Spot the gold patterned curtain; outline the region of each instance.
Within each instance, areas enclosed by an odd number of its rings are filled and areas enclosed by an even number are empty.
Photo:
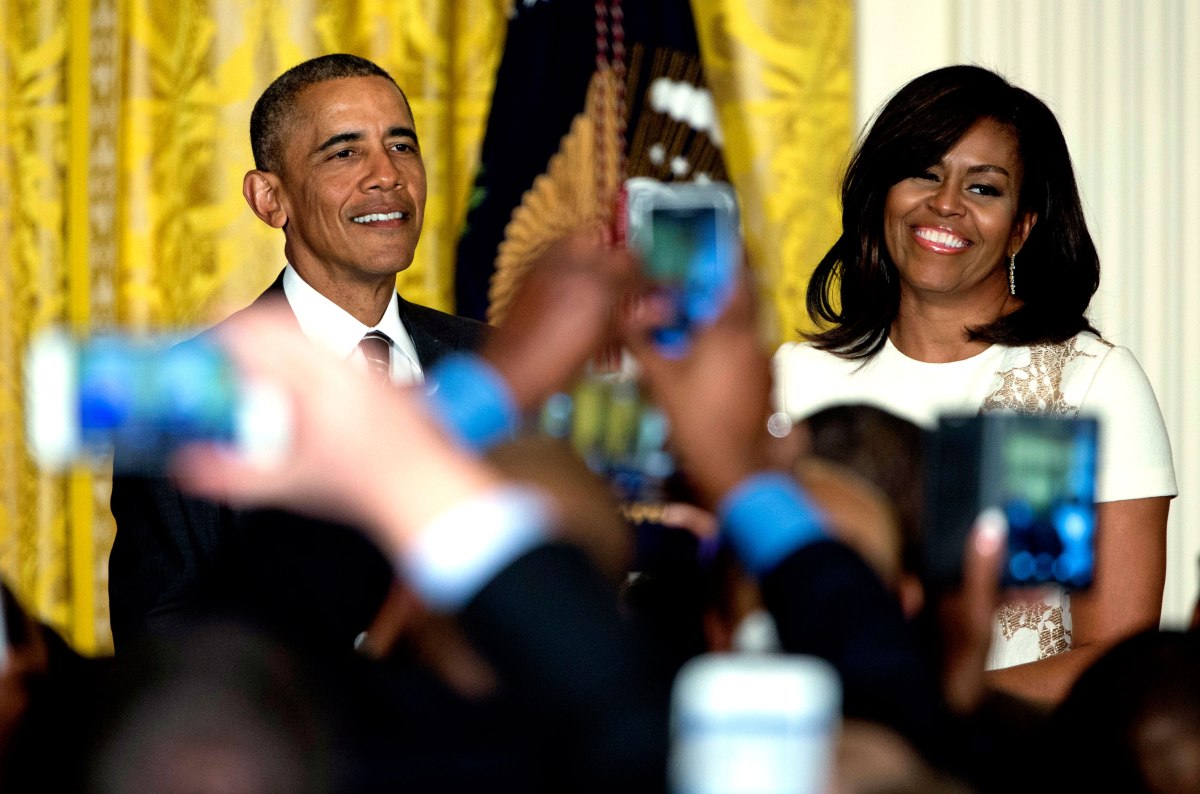
[[[248,212],[240,193],[241,177],[251,164],[247,127],[252,104],[271,79],[301,59],[344,50],[376,60],[406,89],[422,136],[430,187],[424,231],[414,264],[397,282],[408,299],[445,309],[451,306],[453,259],[503,43],[507,13],[511,0],[0,0],[0,254],[6,263],[0,297],[0,571],[29,606],[86,653],[108,651],[107,558],[114,530],[108,509],[109,473],[80,469],[62,477],[37,472],[24,448],[21,357],[32,333],[57,322],[83,330],[120,325],[143,330],[203,325],[254,299],[282,267],[282,239]],[[812,266],[837,234],[836,182],[850,137],[850,0],[692,0],[705,64],[726,133],[726,162],[743,198],[750,247],[785,335],[802,324],[803,289]]]
[[[724,131],[726,165],[739,192],[748,251],[762,287],[768,337],[775,342],[796,338],[797,331],[812,329],[805,308],[805,292],[812,269],[837,238],[840,230],[839,182],[846,163],[852,134],[852,64],[853,17],[851,0],[691,0],[702,57]]]
[[[29,606],[86,653],[110,648],[107,612],[107,556],[114,530],[108,509],[109,473],[78,470],[62,478],[38,473],[24,449],[21,357],[31,333],[53,322],[86,329],[120,325],[142,329],[203,325],[252,300],[282,268],[282,238],[249,213],[241,196],[241,176],[251,165],[247,121],[254,101],[274,76],[309,56],[338,51],[354,52],[381,63],[406,90],[422,135],[430,186],[424,233],[414,264],[398,281],[407,298],[448,309],[452,292],[452,261],[504,38],[507,0],[0,0],[0,254],[6,262],[0,304],[0,570]]]

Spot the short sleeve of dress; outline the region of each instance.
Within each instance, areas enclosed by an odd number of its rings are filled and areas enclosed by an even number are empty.
[[[1169,441],[1159,407],[1149,380],[1131,352],[1124,347],[1114,347],[1105,356],[1080,407],[1080,414],[1096,416],[1100,421],[1100,452],[1097,488],[1097,500],[1103,502],[1150,497],[1178,495]]]

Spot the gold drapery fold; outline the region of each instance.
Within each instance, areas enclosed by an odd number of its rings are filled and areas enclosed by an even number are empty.
[[[61,22],[71,9],[69,1],[41,2],[6,0],[0,3],[3,57],[0,61],[0,114],[3,120],[0,147],[0,239],[6,266],[0,297],[0,406],[3,506],[0,516],[0,565],[6,575],[41,613],[61,626],[73,615],[72,593],[68,585],[71,565],[69,511],[82,483],[76,478],[49,477],[32,470],[25,452],[22,429],[22,358],[29,328],[72,319],[69,254],[77,252],[78,237],[68,239],[64,226],[79,204],[69,202],[70,190],[81,182],[77,170],[69,168],[71,134],[67,58],[73,44],[72,29]]]
[[[281,235],[253,218],[241,196],[241,176],[252,166],[247,125],[253,102],[274,76],[308,57],[329,52],[355,52],[387,68],[407,92],[420,130],[430,185],[424,232],[413,265],[397,282],[411,300],[445,309],[452,305],[453,259],[504,40],[507,0],[176,0],[0,0],[0,251],[8,264],[0,296],[0,569],[27,605],[86,653],[108,650],[107,557],[114,531],[108,508],[110,477],[102,468],[52,476],[37,471],[24,448],[22,354],[34,331],[58,323],[84,331],[116,325],[149,331],[203,325],[254,299],[283,266]]]
[[[839,180],[844,169],[852,134],[852,62],[853,12],[851,0],[691,0],[705,71],[724,131],[726,165],[740,195],[748,250],[763,288],[764,313],[778,322],[767,332],[773,342],[796,338],[797,331],[812,329],[804,304],[806,285],[814,267],[836,239],[840,230]]]

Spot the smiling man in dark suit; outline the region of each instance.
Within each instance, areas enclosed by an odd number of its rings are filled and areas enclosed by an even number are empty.
[[[421,383],[426,369],[448,352],[478,348],[486,335],[486,325],[406,302],[395,291],[395,275],[410,266],[421,232],[426,195],[426,176],[412,112],[404,93],[384,69],[358,56],[335,54],[312,59],[287,71],[268,87],[253,109],[250,128],[255,167],[244,178],[243,195],[259,219],[284,232],[287,267],[257,302],[285,298],[302,330],[312,341],[361,366],[387,371],[396,383]],[[117,473],[111,503],[118,530],[110,560],[110,593],[113,634],[118,651],[142,632],[164,629],[195,612],[230,608],[314,643],[348,647],[374,616],[390,582],[390,565],[352,531],[278,512],[244,512],[181,496],[165,478]]]

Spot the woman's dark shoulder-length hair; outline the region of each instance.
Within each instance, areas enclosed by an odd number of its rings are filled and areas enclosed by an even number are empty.
[[[1094,330],[1084,315],[1099,283],[1099,258],[1087,227],[1066,143],[1055,116],[1041,100],[989,70],[961,64],[936,70],[908,82],[885,104],[851,160],[842,187],[842,234],[817,266],[807,289],[808,314],[826,330],[808,336],[817,347],[847,358],[870,358],[882,348],[899,307],[900,280],[884,243],[883,219],[886,196],[893,185],[934,165],[981,119],[992,118],[1010,129],[1017,141],[1024,173],[1018,200],[1018,213],[1035,212],[1038,219],[1016,259],[1016,292],[1022,307],[988,325],[968,329],[972,339],[1011,345],[1062,341],[1083,330]]]

